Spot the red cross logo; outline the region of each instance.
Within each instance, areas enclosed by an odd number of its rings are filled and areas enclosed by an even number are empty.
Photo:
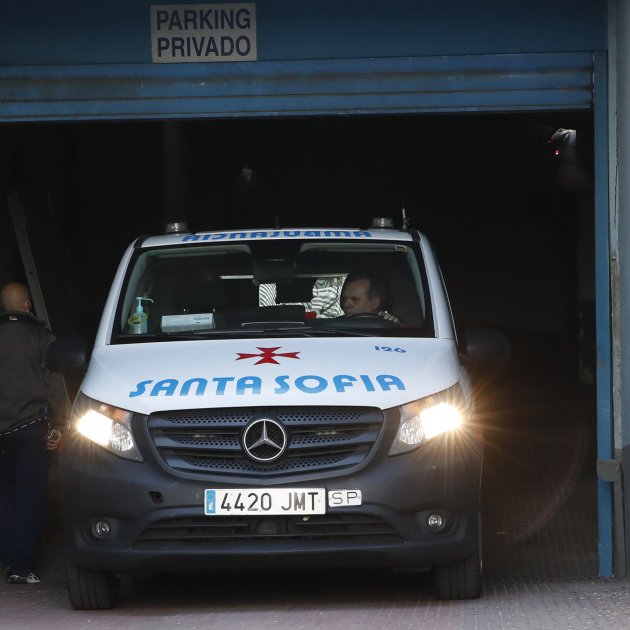
[[[238,355],[237,360],[259,357],[261,358],[253,364],[255,365],[264,364],[264,363],[279,364],[275,357],[283,357],[287,358],[298,359],[299,352],[276,353],[276,351],[280,349],[280,347],[267,348],[259,347],[257,349],[261,351],[261,354],[243,353],[237,353]]]

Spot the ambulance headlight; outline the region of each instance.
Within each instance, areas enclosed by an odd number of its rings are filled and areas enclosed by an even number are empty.
[[[443,434],[460,430],[467,416],[466,406],[463,394],[459,384],[443,392],[409,403],[400,407],[400,422],[396,437],[388,454],[395,455],[407,452],[436,437]]]
[[[124,410],[89,399],[86,395],[80,394],[74,406],[73,413],[73,418],[76,429],[83,436],[114,454],[124,458],[136,461],[142,461],[142,458],[135,444],[131,430],[130,424],[132,416],[132,412]]]

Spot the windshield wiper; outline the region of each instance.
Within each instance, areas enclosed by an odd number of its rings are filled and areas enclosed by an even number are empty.
[[[158,340],[188,340],[199,339],[199,333],[187,332],[180,332],[166,333],[161,332],[157,333],[133,334],[119,334],[115,336],[115,340],[125,342],[148,342]],[[209,331],[203,331],[204,334]]]
[[[363,337],[373,336],[373,333],[347,329],[327,328],[300,327],[286,327],[282,328],[276,327],[268,328],[264,327],[256,328],[251,327],[223,329],[216,329],[196,331],[163,332],[143,334],[120,334],[116,336],[116,340],[123,343],[132,342],[173,341],[206,339],[220,337],[228,337],[232,338],[243,337],[249,338],[262,336],[267,337],[279,337],[290,335],[305,337],[323,337],[330,336]]]
[[[302,329],[303,336],[313,337],[330,335],[331,336],[343,336],[366,337],[374,336],[372,332],[366,332],[357,330],[341,329],[333,327],[319,327],[317,328],[310,327]]]

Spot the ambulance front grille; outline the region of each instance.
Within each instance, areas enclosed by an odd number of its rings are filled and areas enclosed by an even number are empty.
[[[361,464],[372,451],[383,425],[383,411],[374,408],[364,407],[323,408],[313,407],[212,409],[153,413],[148,419],[149,435],[160,457],[167,467],[177,471],[217,476],[274,477],[284,475],[339,470]],[[273,463],[260,463],[248,456],[242,445],[242,435],[249,422],[262,416],[275,420],[286,429],[288,442],[285,453]]]
[[[274,541],[344,541],[369,542],[382,544],[401,542],[401,536],[389,522],[375,515],[352,513],[348,514],[332,514],[303,517],[271,517],[267,518],[240,516],[234,516],[177,518],[158,521],[145,529],[139,536],[134,545],[135,549],[162,549],[183,544],[206,545],[240,542],[246,543],[253,541],[270,543]]]

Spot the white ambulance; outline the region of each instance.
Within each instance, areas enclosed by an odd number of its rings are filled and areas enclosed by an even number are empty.
[[[49,365],[58,371],[88,366],[73,407],[71,426],[60,460],[68,593],[74,609],[103,609],[115,606],[120,577],[141,573],[219,570],[228,567],[376,567],[433,572],[438,596],[447,599],[478,598],[482,587],[480,500],[483,448],[481,431],[475,423],[470,378],[464,366],[443,281],[432,247],[423,234],[406,226],[398,230],[381,219],[370,229],[274,229],[195,233],[180,231],[136,240],[125,252],[112,286],[90,355],[61,339],[49,351]]]

